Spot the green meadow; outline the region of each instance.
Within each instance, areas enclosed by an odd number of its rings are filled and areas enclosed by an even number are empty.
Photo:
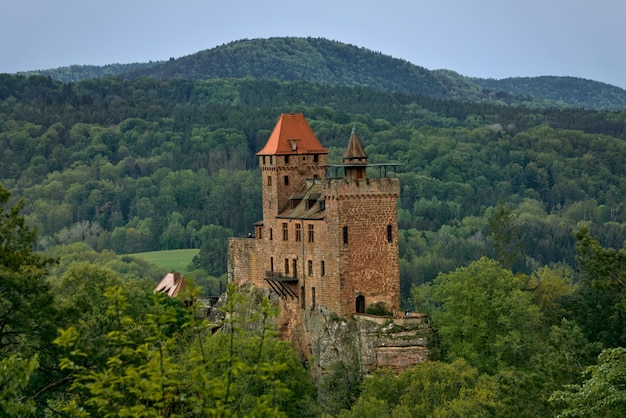
[[[138,257],[158,266],[167,269],[169,272],[173,270],[184,274],[188,272],[188,267],[194,256],[199,253],[199,249],[179,249],[175,250],[168,250],[147,252],[128,254],[131,256]]]

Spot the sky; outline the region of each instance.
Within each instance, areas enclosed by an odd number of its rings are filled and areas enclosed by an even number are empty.
[[[448,69],[469,77],[500,78],[550,75],[579,77],[612,84],[626,89],[626,0],[317,0],[313,1],[249,0],[0,0],[0,73],[47,69],[72,65],[96,65],[156,61],[177,58],[237,40],[283,36],[320,37],[377,51],[429,69]]]

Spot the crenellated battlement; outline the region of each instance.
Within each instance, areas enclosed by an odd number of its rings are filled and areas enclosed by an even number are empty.
[[[326,198],[342,199],[347,198],[372,198],[387,197],[393,199],[398,199],[400,195],[400,184],[398,178],[380,178],[348,179],[329,179],[322,182]]]

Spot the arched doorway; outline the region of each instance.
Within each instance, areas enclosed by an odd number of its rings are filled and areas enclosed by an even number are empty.
[[[365,313],[365,298],[363,295],[359,295],[356,299],[356,313]]]

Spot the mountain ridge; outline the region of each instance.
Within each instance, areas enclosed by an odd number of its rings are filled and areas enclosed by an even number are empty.
[[[466,77],[452,70],[429,70],[413,63],[362,47],[322,38],[282,37],[242,39],[174,59],[147,63],[117,64],[102,67],[102,73],[98,74],[95,66],[74,66],[57,69],[23,73],[45,75],[64,82],[73,82],[83,78],[91,78],[103,76],[198,79],[233,78],[277,79],[282,81],[307,82],[344,87],[366,86],[379,90],[386,90],[458,101],[485,102],[508,105],[520,105],[532,107],[571,107],[601,110],[626,110],[626,90],[606,83],[574,77],[543,76],[539,77],[511,77],[499,80]],[[74,69],[74,75],[68,77],[68,70]]]

